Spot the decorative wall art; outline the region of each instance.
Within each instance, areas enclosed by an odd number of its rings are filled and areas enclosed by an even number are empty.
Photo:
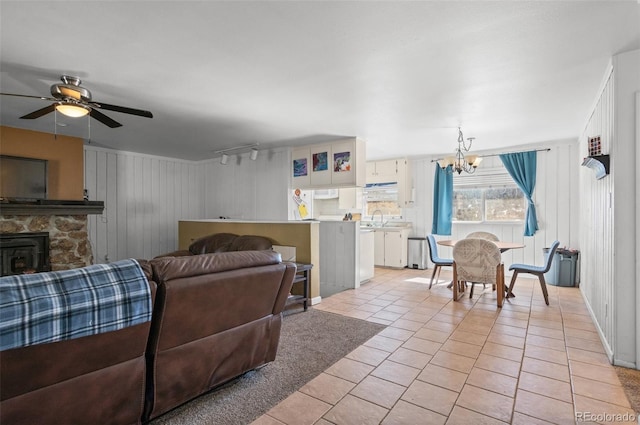
[[[307,166],[307,158],[302,158],[300,159],[294,159],[293,162],[293,177],[299,177],[306,176],[308,175]]]
[[[328,153],[326,152],[321,152],[317,153],[313,153],[313,171],[321,171],[328,170]]]
[[[340,152],[334,154],[334,172],[345,172],[351,170],[351,157],[350,152]]]

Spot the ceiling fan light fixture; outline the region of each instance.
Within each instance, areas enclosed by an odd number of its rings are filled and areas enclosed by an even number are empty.
[[[86,115],[90,112],[89,108],[82,105],[66,102],[56,104],[56,110],[66,116],[72,117],[74,118],[78,117],[82,117]]]

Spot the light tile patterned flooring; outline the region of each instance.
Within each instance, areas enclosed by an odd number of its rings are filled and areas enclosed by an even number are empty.
[[[467,295],[458,302],[453,302],[446,281],[452,275],[443,269],[439,284],[427,289],[431,270],[394,270],[377,268],[374,279],[355,290],[345,291],[324,299],[312,308],[389,325],[385,329],[349,354],[255,421],[254,425],[338,424],[342,425],[389,424],[569,424],[585,422],[611,423],[626,419],[638,423],[613,367],[609,363],[579,290],[548,285],[551,306],[546,306],[537,279],[519,278],[514,289],[515,296],[500,309],[496,307],[495,292],[477,285],[472,300]]]

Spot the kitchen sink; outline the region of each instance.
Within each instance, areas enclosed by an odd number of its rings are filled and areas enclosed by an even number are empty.
[[[394,229],[411,228],[413,224],[404,222],[388,222],[383,224],[379,223],[372,223],[366,222],[368,223],[361,223],[360,227],[364,229]]]

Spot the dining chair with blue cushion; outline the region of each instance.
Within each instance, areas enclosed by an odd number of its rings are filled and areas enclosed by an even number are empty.
[[[429,247],[430,261],[434,264],[434,268],[430,282],[429,289],[431,289],[437,271],[437,279],[439,278],[440,272],[441,267],[446,266],[453,267],[453,259],[443,258],[439,257],[435,237],[432,235],[428,235],[427,238]]]
[[[549,271],[552,263],[555,252],[561,242],[555,240],[548,251],[545,263],[541,266],[513,263],[509,268],[513,273],[507,292],[507,297],[513,297],[512,291],[519,273],[529,273],[537,276],[543,293],[546,305],[549,305],[548,293],[544,274]]]

